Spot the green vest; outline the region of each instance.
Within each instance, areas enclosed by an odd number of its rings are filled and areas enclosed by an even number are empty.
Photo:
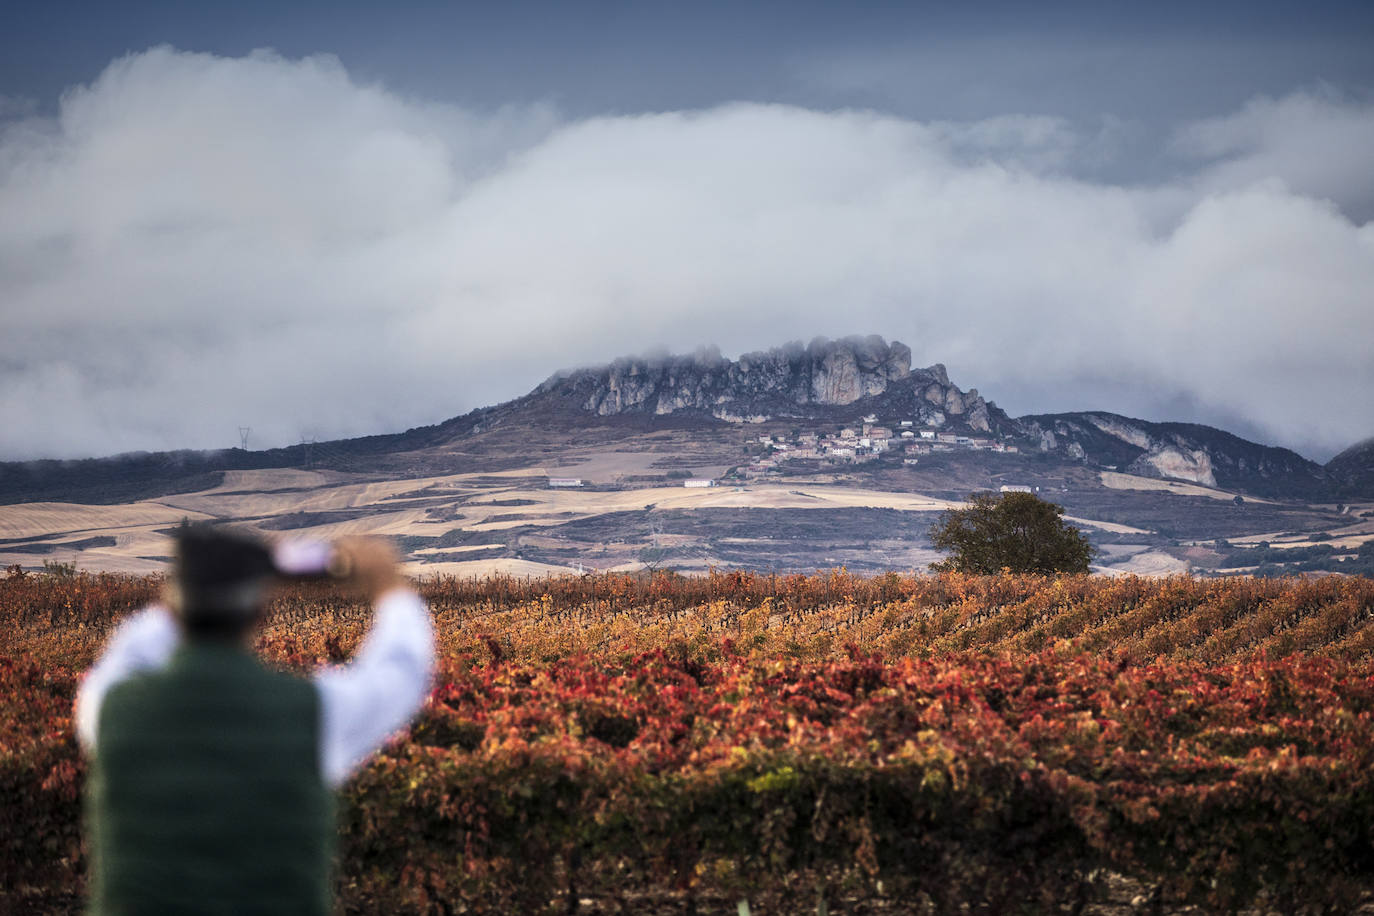
[[[320,706],[317,690],[306,680],[268,670],[245,650],[193,643],[180,648],[165,669],[125,680],[108,691],[100,711],[88,802],[91,845],[90,912],[100,914],[211,913],[327,914],[332,908],[331,882],[335,832],[333,795],[320,775]]]

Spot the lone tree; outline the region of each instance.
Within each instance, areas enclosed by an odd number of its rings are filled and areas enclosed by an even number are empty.
[[[931,565],[932,569],[994,575],[1004,569],[1019,573],[1087,573],[1094,549],[1077,529],[1063,521],[1061,507],[1026,492],[989,493],[972,494],[966,508],[945,511],[930,531],[934,546],[951,554],[943,562]]]

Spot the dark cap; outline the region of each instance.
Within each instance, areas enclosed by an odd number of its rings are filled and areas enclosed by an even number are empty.
[[[236,626],[248,624],[258,615],[264,586],[278,574],[268,545],[252,535],[228,527],[206,524],[184,525],[173,534],[176,546],[175,553],[174,577],[181,594],[181,616],[185,625],[193,630],[200,624]]]

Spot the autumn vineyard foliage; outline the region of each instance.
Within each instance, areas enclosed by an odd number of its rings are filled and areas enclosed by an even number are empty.
[[[427,581],[420,586],[435,615],[442,656],[434,690],[417,722],[348,784],[341,805],[340,905],[348,912],[731,912],[740,898],[766,913],[811,913],[822,899],[836,912],[1085,912],[1124,880],[1155,908],[1194,904],[1207,911],[1338,912],[1355,910],[1374,888],[1374,582],[1361,578],[1220,580],[956,575],[857,577],[840,572],[782,577],[744,573]],[[11,575],[0,583],[0,910],[75,908],[85,871],[79,818],[84,767],[72,734],[71,705],[78,678],[115,622],[157,595],[156,580],[109,576]],[[297,671],[346,658],[367,627],[366,608],[322,585],[299,585],[278,595],[257,647],[268,660]]]

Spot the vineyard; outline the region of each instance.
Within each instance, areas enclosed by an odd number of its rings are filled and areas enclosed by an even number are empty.
[[[1191,904],[1205,911],[1339,912],[1354,911],[1374,888],[1374,585],[1365,578],[1258,579],[851,576],[841,571],[811,576],[728,575],[426,581],[420,588],[434,611],[442,658],[434,691],[417,723],[347,785],[341,809],[340,899],[347,912],[733,913],[742,899],[761,913],[1109,912],[1124,901],[1163,913]],[[13,575],[0,582],[0,909],[75,910],[84,868],[79,819],[83,769],[69,721],[75,685],[113,623],[157,594],[157,581],[107,576]],[[346,658],[367,626],[366,608],[322,586],[309,584],[280,593],[257,646],[269,660],[297,671]]]

